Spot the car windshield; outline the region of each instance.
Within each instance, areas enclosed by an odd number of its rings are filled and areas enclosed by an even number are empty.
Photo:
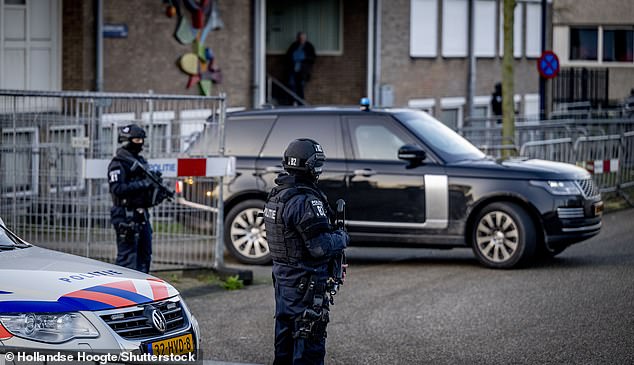
[[[395,116],[409,129],[438,154],[440,158],[449,163],[466,160],[477,160],[485,158],[486,155],[464,138],[445,125],[434,118],[423,112],[417,111],[409,111],[405,112],[395,113]]]
[[[16,236],[5,228],[4,226],[0,225],[0,250],[5,249],[10,249],[18,247],[20,248],[29,247],[27,243],[21,240]]]

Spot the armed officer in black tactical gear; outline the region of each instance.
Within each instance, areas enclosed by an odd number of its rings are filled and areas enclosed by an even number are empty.
[[[323,364],[325,355],[326,326],[329,320],[329,300],[328,293],[329,263],[346,248],[349,238],[345,231],[334,228],[332,220],[334,216],[326,197],[319,189],[316,184],[325,160],[324,152],[320,144],[310,139],[298,139],[291,142],[284,153],[283,165],[287,173],[280,174],[275,181],[277,186],[272,189],[264,209],[264,219],[269,247],[273,262],[273,273],[276,303],[275,318],[275,364]]]
[[[148,208],[159,203],[168,196],[159,193],[159,187],[147,174],[147,161],[139,154],[142,150],[146,136],[145,131],[135,123],[119,129],[119,142],[123,142],[122,147],[118,149],[108,168],[109,189],[113,200],[113,206],[111,210],[111,223],[115,227],[118,253],[115,264],[143,272],[149,273],[152,250],[152,229],[150,224]]]

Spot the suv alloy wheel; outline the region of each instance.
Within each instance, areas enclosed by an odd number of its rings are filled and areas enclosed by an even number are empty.
[[[264,202],[260,200],[252,199],[240,203],[233,207],[229,212],[225,220],[225,224],[224,233],[226,246],[234,257],[239,261],[246,264],[265,264],[270,262],[269,246],[266,240],[266,234],[263,217],[258,217],[258,214],[262,212],[264,206]]]
[[[487,267],[508,269],[526,262],[534,255],[536,246],[535,226],[528,214],[519,205],[509,202],[489,204],[479,213],[473,225],[472,242],[472,248],[479,261]]]

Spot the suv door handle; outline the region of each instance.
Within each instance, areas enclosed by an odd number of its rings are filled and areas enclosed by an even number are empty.
[[[366,169],[368,168],[364,169],[358,169],[353,171],[353,176],[359,176],[368,177],[372,176],[376,174],[376,171],[372,169]]]
[[[265,167],[265,172],[268,173],[280,173],[284,171],[284,168],[281,166],[269,166]]]

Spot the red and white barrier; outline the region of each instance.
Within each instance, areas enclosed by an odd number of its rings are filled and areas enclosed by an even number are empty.
[[[196,158],[162,159],[149,159],[148,163],[151,170],[157,170],[161,172],[163,177],[171,178],[180,177],[204,177],[231,176],[235,176],[235,170],[236,158],[232,156],[228,157]],[[107,159],[86,159],[84,167],[84,179],[106,179],[108,166],[111,160]]]
[[[577,162],[577,165],[585,169],[589,172],[593,174],[597,174],[612,173],[618,172],[619,168],[619,159],[610,159],[608,160],[593,160]]]

